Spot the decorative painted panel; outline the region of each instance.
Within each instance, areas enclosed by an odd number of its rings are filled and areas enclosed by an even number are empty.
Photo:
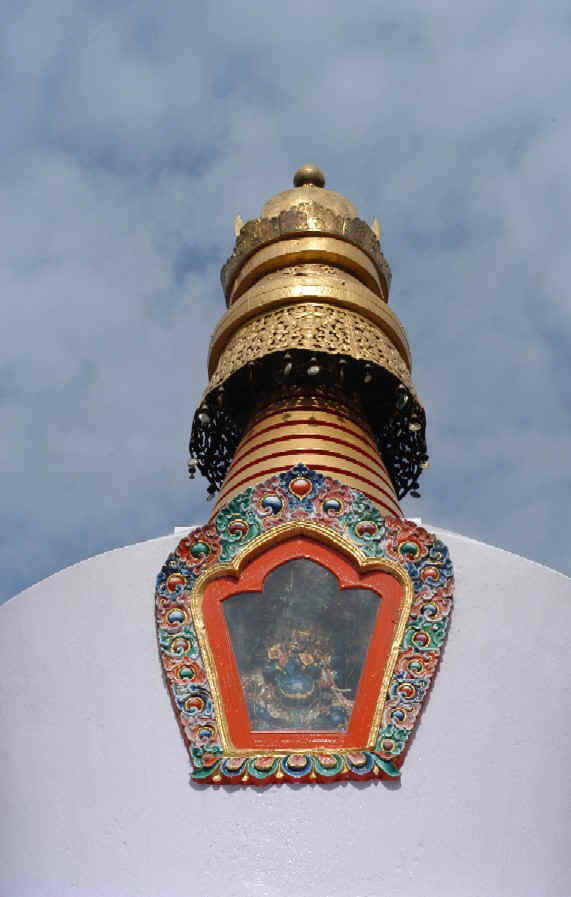
[[[453,576],[447,549],[439,540],[408,520],[384,518],[366,496],[300,464],[238,495],[206,524],[182,539],[161,570],[157,581],[156,614],[161,660],[174,709],[190,755],[195,782],[265,785],[274,782],[330,782],[337,779],[398,778],[410,739],[438,665],[452,606]]]

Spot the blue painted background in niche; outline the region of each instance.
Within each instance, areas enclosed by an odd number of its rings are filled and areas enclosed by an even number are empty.
[[[236,593],[223,601],[223,608],[253,731],[346,731],[380,603],[380,597],[372,590],[360,588],[340,589],[336,576],[316,561],[298,557],[280,565],[265,577],[263,592]]]

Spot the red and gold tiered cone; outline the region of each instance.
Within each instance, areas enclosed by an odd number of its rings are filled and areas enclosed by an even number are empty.
[[[378,505],[383,514],[390,517],[402,516],[394,488],[366,420],[355,403],[348,402],[342,393],[331,389],[304,391],[293,387],[282,391],[282,395],[261,405],[253,415],[232,459],[215,506],[215,512],[239,492],[275,474],[299,464],[303,464],[325,475],[362,492]]]

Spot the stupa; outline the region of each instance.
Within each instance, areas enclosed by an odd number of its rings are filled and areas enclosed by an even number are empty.
[[[327,189],[320,170],[308,165],[296,173],[294,187],[270,199],[255,222],[235,223],[236,244],[221,274],[228,307],[211,340],[208,385],[192,423],[190,470],[205,474],[214,503],[205,525],[91,557],[31,587],[0,608],[1,755],[4,790],[0,892],[8,897],[160,897],[164,895],[341,895],[557,897],[571,893],[569,854],[569,691],[562,676],[571,611],[571,580],[553,570],[466,537],[404,519],[398,502],[406,492],[417,492],[427,456],[424,411],[411,380],[410,352],[402,326],[388,305],[390,271],[380,249],[378,220],[367,226],[347,199]],[[455,609],[451,615],[453,557]]]
[[[235,247],[221,274],[228,307],[212,336],[209,354],[210,381],[192,422],[190,470],[198,467],[218,497],[209,523],[185,536],[161,569],[156,598],[158,638],[165,676],[197,782],[264,785],[277,782],[331,782],[342,778],[397,777],[440,659],[452,607],[453,569],[444,543],[404,518],[397,499],[411,491],[418,496],[418,477],[426,463],[425,414],[412,385],[410,352],[405,331],[388,303],[391,272],[380,248],[378,219],[369,228],[346,198],[326,188],[322,171],[309,164],[296,171],[293,188],[277,194],[263,206],[261,217],[244,224],[237,219]]]

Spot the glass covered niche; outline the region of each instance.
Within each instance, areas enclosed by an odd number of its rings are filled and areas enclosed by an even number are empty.
[[[285,562],[266,575],[262,592],[238,592],[223,600],[223,608],[252,729],[256,731],[327,731],[346,732],[381,600],[377,592],[364,588],[340,588],[337,577],[321,564],[307,558],[296,558]]]

